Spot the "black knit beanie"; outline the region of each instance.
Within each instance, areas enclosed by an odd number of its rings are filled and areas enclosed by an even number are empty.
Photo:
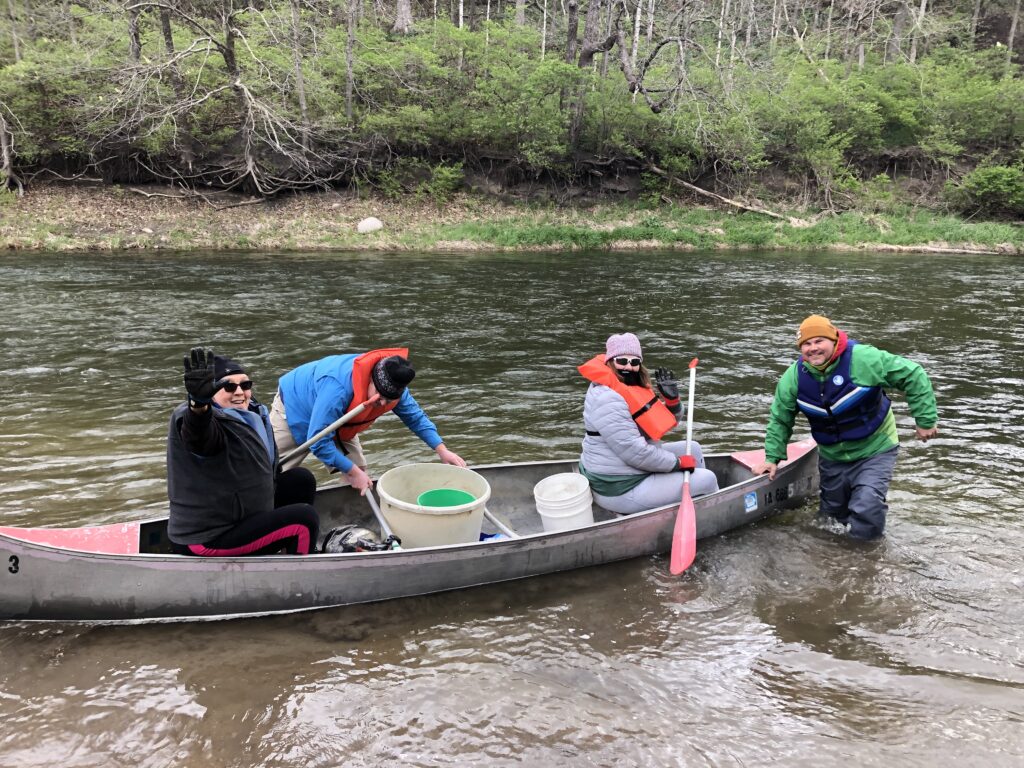
[[[231,375],[238,374],[248,374],[243,366],[237,362],[227,357],[217,355],[214,359],[215,373],[215,380],[219,381]]]
[[[413,379],[415,375],[415,371],[405,358],[395,355],[381,360],[376,363],[372,371],[372,380],[375,387],[382,397],[388,400],[396,400],[400,398],[404,390]]]

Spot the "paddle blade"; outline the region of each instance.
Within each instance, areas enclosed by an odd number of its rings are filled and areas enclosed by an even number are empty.
[[[678,510],[673,533],[670,561],[670,571],[672,575],[678,575],[684,572],[692,563],[695,558],[696,548],[696,534],[695,509],[690,493],[689,482],[684,482],[682,499]]]

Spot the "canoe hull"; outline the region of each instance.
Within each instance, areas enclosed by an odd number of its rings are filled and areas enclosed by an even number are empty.
[[[99,529],[0,529],[0,619],[89,621],[190,620],[279,613],[407,597],[506,581],[668,552],[677,508],[673,506],[620,518],[595,508],[598,520],[590,527],[546,534],[532,503],[532,484],[550,473],[574,470],[574,462],[531,462],[475,468],[492,483],[492,510],[523,537],[409,550],[310,556],[273,556],[238,558],[195,558],[145,552],[147,537],[154,542],[165,521],[129,524],[125,534]],[[735,459],[720,456],[721,468],[708,461],[722,480],[737,480],[716,494],[695,499],[698,539],[707,538],[805,502],[817,489],[816,451],[812,447],[780,469],[774,481],[749,475]],[[317,506],[326,528],[348,522],[371,522],[364,500],[346,487],[335,487],[318,493]],[[142,554],[123,554],[116,543],[79,544],[113,551],[86,551],[58,546],[51,539],[69,531],[90,531],[142,540]]]

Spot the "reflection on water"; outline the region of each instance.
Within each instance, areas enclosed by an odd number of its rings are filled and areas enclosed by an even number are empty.
[[[807,765],[843,759],[855,765],[1019,764],[1024,752],[1024,659],[1021,648],[1024,529],[1016,469],[1024,458],[1022,265],[1013,258],[818,254],[560,253],[533,255],[18,255],[0,260],[4,373],[0,396],[0,524],[76,525],[158,515],[164,508],[163,446],[169,412],[181,395],[180,358],[193,344],[208,344],[245,362],[267,401],[284,370],[329,352],[408,345],[418,370],[414,391],[453,449],[477,464],[575,454],[585,385],[573,369],[616,331],[638,332],[648,360],[680,370],[699,356],[695,434],[712,451],[757,447],[776,378],[793,355],[794,326],[810,311],[827,313],[854,337],[916,359],[929,369],[939,395],[941,438],[925,446],[905,440],[892,489],[889,536],[865,548],[815,525],[811,506],[702,544],[695,565],[682,579],[671,578],[661,557],[450,594],[262,620],[124,627],[9,624],[0,626],[0,764],[26,766],[281,766],[490,764],[615,765]],[[377,425],[364,440],[374,471],[433,457],[395,419]],[[905,402],[895,399],[902,435],[912,430]]]

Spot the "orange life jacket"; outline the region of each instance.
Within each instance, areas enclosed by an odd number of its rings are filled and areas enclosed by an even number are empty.
[[[624,399],[634,420],[645,435],[654,440],[658,440],[678,423],[676,418],[662,401],[657,396],[649,387],[626,385],[608,368],[603,355],[598,355],[577,368],[579,372],[590,381],[609,387]]]
[[[380,360],[395,355],[408,358],[408,348],[394,348],[374,350],[362,354],[353,361],[352,376],[353,399],[346,410],[346,414],[365,401],[373,367]],[[336,431],[336,441],[351,440],[354,436],[370,427],[376,419],[393,409],[397,405],[397,401],[391,401],[384,405],[378,401],[364,410],[357,418],[346,423]]]

